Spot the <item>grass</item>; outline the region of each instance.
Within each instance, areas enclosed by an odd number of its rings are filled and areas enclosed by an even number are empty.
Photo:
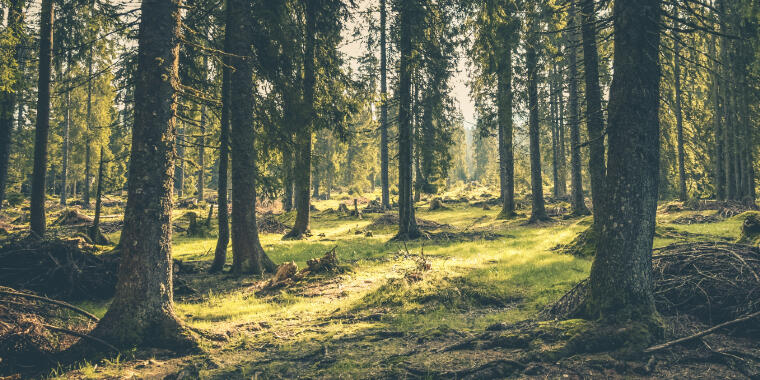
[[[526,226],[525,219],[497,222],[498,207],[488,211],[459,204],[450,204],[451,209],[431,212],[420,206],[417,217],[451,225],[453,230],[491,231],[500,233],[494,240],[473,238],[463,241],[421,240],[404,244],[390,240],[395,232],[393,227],[377,230],[372,238],[353,233],[365,228],[377,214],[360,219],[319,212],[313,213],[311,230],[315,236],[305,241],[283,241],[278,234],[262,234],[261,239],[266,252],[275,263],[294,261],[302,268],[309,258],[318,257],[335,246],[339,257],[350,269],[345,273],[315,278],[273,294],[256,293],[254,285],[262,278],[254,276],[192,274],[184,277],[201,292],[200,296],[176,300],[176,312],[185,322],[194,327],[229,336],[226,342],[204,342],[205,354],[175,359],[174,369],[192,362],[197,368],[197,378],[295,377],[386,377],[402,359],[399,355],[415,344],[433,345],[482,332],[487,326],[499,322],[514,322],[531,317],[588,275],[592,260],[557,254],[550,248],[570,241],[589,224],[588,218],[564,220],[537,226]],[[717,223],[698,225],[677,225],[669,222],[686,212],[659,215],[663,226],[704,238],[736,239],[742,219],[740,215]],[[181,261],[210,263],[216,242],[215,236],[195,239],[176,233],[173,238],[173,256]],[[65,375],[83,378],[104,377],[127,368],[136,373],[159,370],[154,365],[138,370],[133,359],[130,364],[123,361],[87,365]],[[417,281],[406,280],[407,274],[416,271],[416,259],[423,250],[432,268]],[[105,312],[108,303],[85,303],[79,305],[99,315]],[[656,238],[655,246],[663,246],[681,240],[677,235]],[[315,206],[321,210],[337,207],[337,201],[318,201]],[[284,221],[292,220],[292,215],[283,215]]]

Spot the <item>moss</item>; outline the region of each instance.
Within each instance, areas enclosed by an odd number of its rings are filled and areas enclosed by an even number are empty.
[[[742,215],[743,221],[741,227],[741,233],[740,237],[736,243],[743,244],[756,245],[760,244],[760,212],[747,212]]]
[[[592,225],[580,233],[570,242],[566,244],[557,246],[552,249],[557,252],[583,258],[590,258],[595,256],[596,250],[596,244],[598,240],[598,233],[594,226]]]
[[[609,352],[614,356],[625,358],[632,358],[641,355],[643,350],[663,337],[664,325],[659,315],[655,314],[641,320],[613,324],[602,322],[596,322],[584,326],[576,331],[575,335],[570,338],[563,350],[565,354],[570,355],[584,353],[592,353]]]

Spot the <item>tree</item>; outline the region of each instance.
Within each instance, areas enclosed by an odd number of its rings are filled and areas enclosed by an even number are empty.
[[[232,272],[237,274],[248,273],[260,274],[275,269],[275,265],[264,252],[259,239],[255,213],[256,191],[256,152],[254,148],[255,133],[253,121],[254,89],[251,59],[252,52],[251,27],[249,20],[252,15],[250,2],[243,0],[228,0],[226,29],[234,36],[229,43],[229,58],[232,69],[229,86],[230,108],[230,130],[232,162],[232,197],[231,230],[233,254]]]
[[[34,164],[32,178],[32,192],[30,202],[30,223],[31,231],[39,236],[43,236],[46,228],[45,213],[45,196],[48,153],[48,138],[50,123],[50,76],[51,72],[54,12],[52,0],[43,0],[41,9],[40,24],[40,43],[38,79],[37,121],[35,131]]]
[[[0,71],[4,78],[13,79],[0,86],[0,209],[2,207],[5,197],[8,179],[8,173],[12,140],[12,133],[14,126],[14,114],[19,98],[17,94],[20,90],[21,75],[17,62],[3,62],[3,67]],[[8,22],[4,33],[0,35],[0,39],[6,39],[10,56],[19,58],[22,44],[24,20],[23,16],[24,0],[12,0],[8,12]],[[15,70],[5,76],[4,70]]]
[[[231,74],[229,57],[226,53],[222,58],[223,66],[222,64],[221,107],[219,147],[217,201],[218,209],[217,213],[218,225],[218,234],[214,257],[210,270],[211,273],[221,272],[224,267],[226,260],[230,234],[228,202],[229,151],[230,143],[229,139],[230,127],[230,78]],[[224,37],[224,51],[229,53],[233,37],[229,28],[225,28]],[[229,2],[225,2],[225,7],[229,8]]]
[[[380,0],[380,68],[381,104],[380,134],[381,168],[381,204],[384,209],[390,209],[389,182],[388,128],[388,103],[387,80],[387,56],[386,25],[387,21],[386,0]]]
[[[578,43],[577,39],[576,24],[577,17],[575,0],[571,0],[568,15],[568,32],[569,36],[567,40],[568,66],[568,85],[569,97],[568,101],[569,111],[570,144],[571,156],[571,203],[573,215],[588,215],[589,211],[585,204],[582,178],[581,157],[580,127],[578,99],[578,92],[577,47]]]
[[[135,106],[128,183],[128,195],[121,238],[120,264],[114,300],[92,334],[120,347],[144,346],[173,349],[180,351],[197,347],[197,342],[174,313],[171,247],[172,176],[174,171],[174,139],[176,132],[176,97],[178,84],[178,57],[180,34],[180,19],[179,0],[144,0],[141,5],[141,17],[138,40],[138,67],[135,85]]]
[[[594,0],[581,0],[581,28],[583,51],[584,75],[585,80],[586,122],[589,144],[589,159],[588,164],[591,184],[592,202],[594,212],[601,207],[600,202],[603,196],[606,173],[604,137],[603,132],[604,126],[599,75],[599,69],[596,39],[596,22]]]
[[[420,235],[415,216],[413,196],[412,167],[412,149],[414,142],[412,130],[411,95],[411,78],[412,70],[411,65],[413,24],[415,20],[415,13],[420,12],[416,4],[402,0],[397,2],[398,11],[399,45],[400,60],[399,71],[398,97],[399,101],[398,116],[399,136],[398,140],[399,206],[399,230],[397,235],[398,239],[414,239]]]
[[[550,219],[546,213],[543,192],[540,145],[539,107],[538,100],[538,62],[536,49],[538,42],[539,21],[534,13],[529,21],[525,47],[526,51],[527,83],[529,115],[529,138],[531,177],[531,186],[532,206],[530,220],[531,223],[548,220]]]
[[[614,31],[614,73],[610,94],[608,113],[609,164],[602,207],[597,213],[601,228],[590,276],[587,309],[589,316],[611,323],[626,323],[630,321],[652,325],[656,314],[652,289],[652,265],[651,258],[658,194],[660,151],[659,107],[660,71],[659,53],[661,4],[659,0],[616,0],[613,9]]]
[[[685,166],[684,138],[683,125],[682,96],[681,81],[681,43],[676,24],[674,35],[674,50],[673,55],[674,65],[673,69],[674,83],[674,110],[676,118],[677,142],[677,154],[679,178],[679,199],[686,202],[687,196]],[[679,17],[678,12],[676,12],[675,17]]]

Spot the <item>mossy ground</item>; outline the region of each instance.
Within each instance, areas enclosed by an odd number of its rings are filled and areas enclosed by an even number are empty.
[[[536,370],[531,362],[553,360],[577,332],[588,327],[584,321],[548,322],[526,330],[496,332],[482,344],[450,351],[445,348],[480,337],[491,325],[514,323],[535,317],[539,311],[588,275],[592,258],[558,254],[550,248],[569,242],[589,225],[588,219],[556,219],[552,224],[525,225],[526,217],[497,221],[498,207],[487,210],[462,203],[447,203],[448,210],[428,212],[424,202],[418,205],[417,217],[450,225],[450,231],[495,232],[494,238],[442,239],[421,239],[405,245],[392,240],[396,228],[375,230],[372,237],[356,235],[380,214],[365,214],[362,219],[326,212],[312,212],[311,238],[303,241],[284,241],[276,234],[262,234],[263,248],[275,263],[294,261],[303,268],[307,259],[320,256],[333,247],[350,270],[344,273],[317,277],[267,296],[255,292],[255,284],[263,278],[254,276],[209,275],[204,272],[212,260],[215,237],[188,237],[181,233],[174,234],[173,256],[202,270],[183,276],[200,294],[177,299],[176,312],[189,326],[208,331],[202,342],[205,353],[179,357],[165,351],[134,351],[96,363],[80,363],[71,368],[60,368],[50,374],[54,378],[157,378],[178,373],[207,379],[296,377],[345,378],[453,377],[516,376],[517,371],[524,377],[563,374],[547,368]],[[737,239],[742,221],[739,216],[716,223],[700,225],[676,225],[668,222],[689,212],[661,213],[659,222],[672,233],[657,235],[655,247],[686,239]],[[433,268],[411,281],[406,274],[416,271],[416,256],[423,250]],[[104,314],[108,304],[87,302],[78,305],[98,315]],[[337,208],[337,201],[316,201],[317,209]],[[602,353],[588,360],[609,360]],[[593,374],[603,374],[607,367],[602,366]],[[186,210],[175,210],[175,216],[180,217]],[[104,214],[119,214],[116,207]],[[113,233],[109,237],[116,242],[119,233]],[[516,356],[527,362],[512,363]],[[478,368],[487,372],[471,372]]]

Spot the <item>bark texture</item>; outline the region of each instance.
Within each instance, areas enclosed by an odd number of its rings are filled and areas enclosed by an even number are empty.
[[[180,19],[179,0],[144,0],[141,6],[142,17],[138,37],[138,65],[135,81],[135,100],[131,155],[128,177],[128,195],[120,244],[120,263],[114,300],[92,334],[122,348],[141,346],[186,350],[195,348],[198,344],[174,313],[171,247],[172,176],[174,169],[174,139],[176,132],[176,118],[178,79],[178,60],[180,33]]]
[[[40,46],[39,55],[37,117],[35,133],[34,161],[32,179],[32,187],[30,203],[30,223],[31,231],[39,236],[43,236],[46,228],[45,213],[45,203],[46,175],[48,156],[48,140],[50,121],[50,80],[52,57],[54,11],[52,0],[43,0],[41,8],[40,21]]]
[[[568,61],[568,85],[569,97],[568,101],[569,113],[570,142],[571,158],[571,206],[573,215],[588,215],[589,211],[585,204],[585,200],[582,179],[581,157],[578,96],[578,92],[577,47],[578,43],[576,29],[576,6],[575,1],[571,1],[568,14],[568,45],[567,49]]]
[[[500,219],[507,219],[516,216],[514,197],[514,169],[512,104],[513,100],[512,79],[512,60],[511,47],[507,46],[502,53],[500,63],[497,71],[498,125],[498,141],[500,180],[500,190],[502,205],[502,209],[497,218]]]
[[[389,166],[388,143],[388,112],[387,73],[387,53],[386,30],[387,17],[386,6],[386,0],[380,0],[380,26],[381,30],[380,39],[380,62],[381,110],[381,121],[380,129],[381,145],[380,149],[381,159],[381,204],[384,209],[390,209],[389,180]]]
[[[398,166],[399,180],[399,230],[396,238],[403,239],[416,239],[420,234],[416,221],[415,214],[413,196],[412,166],[413,162],[413,139],[411,105],[411,85],[412,23],[415,4],[407,2],[399,2],[399,25],[400,31],[399,50],[400,54],[399,79],[399,108],[398,113],[399,143]]]
[[[243,0],[227,0],[227,27],[234,37],[230,42],[230,63],[232,70],[230,77],[230,129],[232,161],[232,196],[231,231],[233,255],[232,272],[238,274],[249,273],[260,274],[266,271],[274,271],[275,266],[264,252],[259,239],[255,213],[256,193],[256,154],[254,142],[255,137],[253,120],[254,90],[251,59],[252,49],[250,22],[252,15],[250,2]]]
[[[536,48],[537,42],[538,20],[532,18],[528,37],[526,45],[526,59],[528,82],[529,124],[529,137],[531,172],[531,183],[532,207],[531,211],[530,222],[536,222],[548,220],[550,219],[546,213],[543,192],[540,145],[539,107],[538,102],[538,73]]]
[[[15,88],[16,92],[10,90],[0,91],[0,209],[2,208],[6,192],[11,147],[12,143],[12,134],[14,126],[14,115],[17,105],[19,105],[19,126],[21,125],[22,107],[18,94],[21,89],[17,81]],[[8,19],[7,28],[16,36],[20,38],[24,21],[23,14],[24,0],[12,0],[8,12]],[[21,55],[21,39],[15,41],[15,46],[12,45],[7,47],[15,50],[15,56],[20,59]],[[19,81],[21,76],[17,75],[15,80]],[[22,72],[19,62],[18,73]]]
[[[590,316],[613,322],[637,321],[648,322],[656,314],[652,289],[652,265],[651,258],[658,193],[660,150],[659,105],[660,73],[659,51],[660,35],[660,0],[617,0],[613,7],[614,30],[614,74],[610,92],[608,136],[609,140],[609,162],[605,196],[598,218],[602,222],[596,253],[590,275],[590,291],[587,305]]]

